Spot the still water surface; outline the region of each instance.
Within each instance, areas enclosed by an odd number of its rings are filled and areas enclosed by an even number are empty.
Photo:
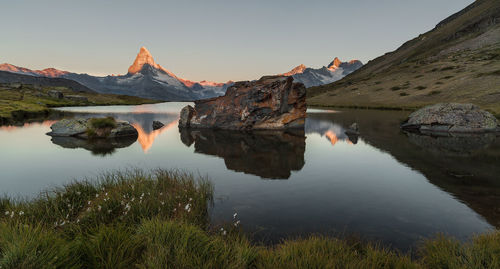
[[[233,215],[236,211],[245,231],[256,241],[274,244],[282,239],[314,234],[337,235],[355,235],[404,250],[414,247],[422,238],[444,233],[462,239],[500,226],[500,139],[492,135],[477,137],[433,137],[404,134],[397,126],[407,116],[407,112],[358,110],[339,111],[308,109],[305,133],[262,132],[250,133],[215,131],[179,131],[177,126],[178,112],[187,103],[164,103],[155,105],[65,108],[69,116],[111,115],[132,123],[139,132],[139,139],[96,144],[70,138],[52,138],[45,135],[53,121],[48,120],[40,123],[28,123],[23,126],[0,127],[0,189],[6,195],[17,197],[33,197],[43,190],[112,169],[139,168],[171,168],[182,169],[209,176],[215,187],[215,204],[210,214],[214,225],[232,220]],[[361,134],[358,138],[344,135],[344,128],[357,121]],[[160,120],[166,126],[158,130],[152,129],[152,120]]]

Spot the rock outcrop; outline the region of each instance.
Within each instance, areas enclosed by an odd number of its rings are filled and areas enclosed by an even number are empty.
[[[126,121],[116,121],[112,119],[111,123],[105,124],[100,123],[95,125],[96,120],[104,120],[99,118],[77,118],[73,119],[64,119],[55,123],[50,127],[52,131],[46,134],[55,137],[75,137],[87,139],[94,138],[104,138],[137,137],[138,133],[136,129]]]
[[[276,76],[267,76],[255,81],[236,82],[233,86],[229,87],[225,95],[220,97],[203,100],[195,101],[195,108],[188,106],[183,108],[180,116],[179,127],[204,128],[208,128],[242,130],[303,128],[306,115],[306,91],[305,86],[301,83],[294,83],[292,77]]]
[[[49,97],[51,97],[57,99],[62,99],[64,96],[62,92],[54,90],[49,90],[47,93]]]
[[[401,127],[402,129],[412,131],[418,131],[422,133],[473,133],[494,132],[498,130],[498,120],[490,113],[481,109],[477,106],[472,104],[446,103],[441,103],[425,107],[410,114],[408,120]]]

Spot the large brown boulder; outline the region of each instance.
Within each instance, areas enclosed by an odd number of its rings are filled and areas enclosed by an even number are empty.
[[[409,115],[408,121],[401,126],[403,129],[419,131],[423,133],[470,133],[493,132],[497,130],[498,124],[498,120],[490,113],[481,109],[477,106],[472,104],[448,103],[440,103],[435,105],[427,106],[418,110]]]
[[[276,76],[267,76],[255,81],[236,82],[233,86],[229,87],[225,95],[220,97],[196,101],[194,109],[189,106],[182,109],[179,123],[179,127],[206,128],[231,129],[238,130],[263,129],[276,129],[303,128],[306,115],[306,87],[301,83],[294,83],[292,77]]]

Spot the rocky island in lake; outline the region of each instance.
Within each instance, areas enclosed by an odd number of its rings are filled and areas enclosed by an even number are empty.
[[[304,128],[306,113],[306,87],[301,83],[294,83],[292,77],[280,76],[266,76],[256,81],[248,82],[250,81],[237,82],[229,88],[224,96],[208,99],[195,101],[195,107],[187,106],[182,109],[178,127],[227,129],[238,130],[277,129]]]

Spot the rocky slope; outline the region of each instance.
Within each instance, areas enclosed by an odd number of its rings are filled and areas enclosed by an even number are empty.
[[[286,73],[279,74],[285,76],[293,76],[294,81],[303,83],[307,87],[322,85],[334,82],[341,79],[347,75],[362,67],[363,63],[357,60],[352,60],[348,62],[342,62],[336,57],[328,66],[324,66],[321,68],[313,69],[315,68],[309,68],[302,64],[294,68],[290,71]]]
[[[223,95],[228,86],[233,82],[219,83],[206,81],[196,82],[180,78],[155,62],[151,54],[146,48],[142,47],[139,52],[134,62],[128,69],[128,73],[124,75],[100,77],[83,74],[72,73],[51,68],[42,70],[32,70],[8,64],[0,64],[0,70],[33,76],[64,78],[73,80],[99,93],[105,93],[120,94],[167,101],[189,101],[213,97]]]
[[[357,71],[338,81],[331,84],[310,88],[308,92],[308,105],[333,106],[400,108],[415,108],[439,102],[473,103],[492,112],[498,116],[500,111],[500,5],[497,0],[478,0],[463,10],[440,22],[434,29],[407,42],[395,51],[388,53],[369,62]]]

